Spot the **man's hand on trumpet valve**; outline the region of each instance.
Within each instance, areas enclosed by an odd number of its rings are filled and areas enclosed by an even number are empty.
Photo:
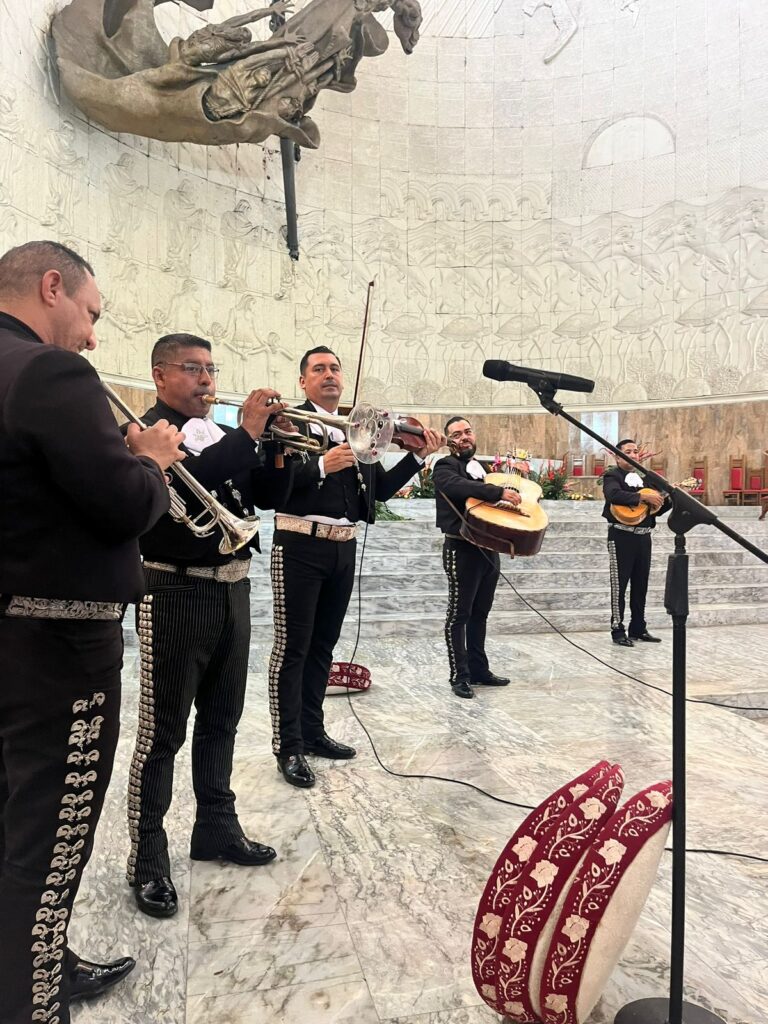
[[[355,465],[357,460],[349,444],[345,442],[328,450],[323,456],[323,465],[326,475],[335,473],[347,468]]]
[[[288,405],[280,400],[280,393],[272,389],[262,388],[251,392],[242,405],[242,416],[240,425],[255,440],[263,435],[269,417],[278,416]]]
[[[171,465],[187,458],[186,453],[180,450],[180,445],[185,441],[185,435],[165,419],[160,419],[153,425],[143,430],[138,424],[132,423],[128,426],[126,434],[126,443],[131,452],[137,456],[143,456],[151,458],[164,470],[168,469]]]
[[[430,428],[424,427],[424,445],[413,453],[423,459],[437,451],[440,448],[445,446],[446,442],[445,436],[441,433]]]

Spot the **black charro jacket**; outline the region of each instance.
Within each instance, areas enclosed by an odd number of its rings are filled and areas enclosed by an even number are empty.
[[[290,459],[294,466],[292,489],[287,499],[276,505],[277,511],[297,516],[320,515],[332,518],[348,518],[350,522],[367,521],[373,523],[375,519],[375,501],[386,501],[392,497],[420,470],[422,463],[411,453],[405,456],[388,472],[378,463],[370,465],[361,463],[321,479],[318,457],[293,454]],[[296,407],[301,410],[316,411],[311,402],[307,401]],[[308,424],[299,424],[299,429],[304,436],[310,436]],[[332,441],[328,447],[336,447]]]
[[[605,500],[602,516],[612,525],[618,522],[610,510],[611,505],[622,505],[632,507],[636,507],[640,502],[639,492],[641,488],[637,486],[631,486],[626,483],[626,476],[636,470],[623,470],[617,466],[613,466],[604,473],[601,479]],[[651,514],[649,510],[645,517],[635,525],[639,527],[655,528],[658,516],[664,514],[672,507],[668,496],[657,514]]]
[[[451,508],[449,501],[463,514],[467,497],[473,497],[494,503],[502,500],[503,488],[497,485],[484,483],[469,477],[466,467],[466,461],[453,454],[437,460],[433,467],[433,477],[435,488],[436,514],[436,525],[444,533],[453,536],[460,536],[461,521],[458,514]]]
[[[190,453],[182,464],[208,491],[213,492],[219,501],[239,518],[254,513],[255,509],[274,508],[276,502],[285,500],[291,486],[293,466],[288,458],[284,469],[275,468],[275,445],[271,442],[261,442],[257,445],[244,429],[222,426],[225,436],[196,455]],[[222,555],[218,549],[223,535],[217,527],[206,537],[197,537],[183,524],[166,515],[140,539],[141,553],[145,559],[177,565],[213,566],[251,557],[251,549],[260,550],[257,533],[249,544],[233,554]],[[150,425],[164,418],[181,430],[189,418],[159,400],[141,418]],[[174,475],[171,483],[187,504],[187,510],[193,517],[202,511],[202,505]]]
[[[44,343],[31,329],[13,317],[0,313],[0,593],[7,595],[127,603],[139,599],[144,589],[137,538],[157,521],[170,505],[163,473],[153,460],[132,455],[126,446],[95,370],[82,356]]]

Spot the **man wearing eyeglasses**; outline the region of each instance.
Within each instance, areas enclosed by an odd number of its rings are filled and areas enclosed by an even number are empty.
[[[192,773],[197,812],[189,852],[193,860],[221,860],[248,866],[264,864],[275,858],[275,849],[246,838],[235,811],[235,796],[230,787],[235,735],[244,704],[250,633],[249,545],[228,556],[219,552],[221,534],[217,529],[202,538],[166,514],[140,541],[147,591],[136,615],[141,653],[141,687],[138,734],[130,772],[128,813],[131,848],[126,872],[140,910],[154,917],[171,917],[178,909],[163,821],[171,802],[175,755],[183,744],[192,703],[196,710],[192,742]],[[290,483],[290,469],[275,470],[272,445],[259,441],[269,417],[284,409],[274,389],[253,390],[244,404],[239,428],[221,427],[210,418],[211,405],[204,400],[215,394],[216,367],[208,340],[187,333],[161,337],[152,351],[152,370],[158,401],[143,417],[148,424],[164,419],[176,426],[186,424],[186,468],[238,518],[270,505]],[[196,516],[203,506],[180,485],[190,516]],[[250,546],[258,550],[257,536]]]
[[[484,482],[485,470],[474,457],[477,447],[473,427],[464,417],[456,416],[448,420],[445,430],[451,454],[435,463],[433,472],[436,500],[436,525],[444,533],[443,564],[449,582],[449,597],[445,628],[452,692],[460,698],[474,698],[473,685],[504,686],[511,680],[491,673],[485,649],[487,621],[492,607],[500,571],[499,554],[494,551],[483,549],[461,537],[461,518],[467,498],[474,497],[493,503],[503,500],[516,505],[521,502],[518,492]]]

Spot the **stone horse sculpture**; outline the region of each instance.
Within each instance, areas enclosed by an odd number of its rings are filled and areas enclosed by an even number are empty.
[[[154,6],[164,0],[74,0],[53,18],[52,32],[61,84],[75,105],[88,117],[108,129],[162,140],[214,145],[262,141],[274,134],[315,149],[321,140],[318,127],[307,114],[323,87],[349,93],[356,87],[355,68],[363,57],[382,55],[390,44],[386,31],[373,14],[393,9],[395,31],[405,53],[411,53],[419,37],[421,10],[417,0],[313,0],[299,13],[291,17],[265,41],[253,40],[249,26],[262,19],[290,11],[290,0],[210,25],[165,44],[154,21]],[[210,9],[214,0],[188,0],[198,10]]]

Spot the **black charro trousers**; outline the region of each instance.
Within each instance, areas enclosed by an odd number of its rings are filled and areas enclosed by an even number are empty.
[[[271,561],[274,613],[274,639],[269,668],[270,711],[273,729],[272,750],[279,757],[304,752],[304,743],[313,741],[324,733],[323,704],[335,647],[338,641],[354,584],[356,540],[341,542],[275,529]]]
[[[29,1024],[36,1019],[69,1023],[67,927],[81,878],[92,851],[95,832],[110,779],[119,730],[122,630],[119,622],[0,618],[0,925],[3,934],[0,955],[0,1021],[4,1024]]]
[[[446,645],[448,653],[451,683],[485,680],[489,673],[489,665],[485,650],[487,620],[492,607],[500,571],[500,560],[497,552],[484,549],[461,539],[446,537],[443,546],[443,566],[448,578],[449,590],[445,630]]]
[[[168,843],[163,823],[172,801],[175,756],[185,741],[188,717],[194,704],[195,714],[192,742],[192,775],[197,813],[191,842],[196,849],[214,854],[243,835],[235,810],[235,796],[230,787],[236,731],[244,706],[250,639],[250,580],[228,583],[145,568],[146,594],[137,611],[137,629],[140,641],[141,681],[138,734],[130,771],[128,817],[131,846],[127,870],[128,882],[138,885],[170,874]]]
[[[651,564],[652,548],[651,532],[640,534],[616,529],[610,525],[608,533],[608,545],[611,591],[611,635],[616,638],[624,635],[624,620],[627,586],[630,588],[630,620],[628,634],[636,637],[646,632],[645,608]]]

